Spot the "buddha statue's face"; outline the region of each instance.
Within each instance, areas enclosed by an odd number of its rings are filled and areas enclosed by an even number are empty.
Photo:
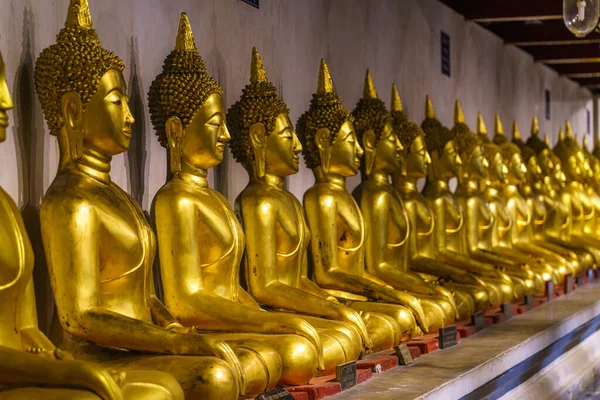
[[[349,121],[345,121],[342,125],[332,144],[329,168],[329,173],[340,175],[346,177],[353,176],[358,173],[360,166],[360,160],[363,154],[363,150],[359,144],[353,124]]]
[[[489,165],[487,160],[484,156],[481,146],[477,145],[471,151],[471,153],[467,155],[467,162],[465,166],[465,171],[471,179],[487,179],[489,175],[488,169]]]
[[[504,159],[500,153],[496,153],[489,161],[489,176],[492,183],[502,183],[502,184],[506,182],[506,177],[507,169],[504,163]]]
[[[531,156],[527,162],[526,169],[527,170],[526,179],[531,183],[535,183],[542,179],[542,170],[535,156]]]
[[[510,159],[507,165],[508,171],[507,177],[509,181],[516,183],[522,182],[525,178],[525,175],[527,171],[526,167],[522,159],[521,154],[515,152]]]
[[[460,168],[462,170],[462,160],[460,157],[456,148],[456,144],[454,140],[449,140],[443,148],[441,158],[440,160],[443,171],[440,172],[445,173],[451,177],[458,176]]]
[[[126,93],[126,85],[122,73],[116,70],[111,69],[104,74],[100,81],[97,91],[87,105],[83,115],[83,139],[84,147],[95,150],[106,156],[110,156],[124,152],[129,148],[134,120],[128,105],[128,97]]]
[[[8,125],[8,117],[6,111],[13,107],[13,103],[8,88],[5,73],[5,66],[1,54],[0,55],[0,142],[3,142],[6,138],[6,129]]]
[[[265,172],[277,176],[287,176],[297,173],[299,169],[299,158],[298,154],[302,151],[302,147],[289,118],[286,114],[279,114],[276,119],[274,131],[266,136],[265,145]]]
[[[217,94],[212,94],[196,112],[189,126],[185,129],[181,146],[182,161],[183,161],[197,168],[206,169],[219,165],[223,160],[226,143],[231,139],[225,122],[226,118],[226,113],[221,95]]]
[[[579,181],[582,176],[582,170],[579,158],[577,154],[571,154],[562,164],[562,169],[568,181]]]
[[[427,172],[427,168],[431,163],[431,159],[426,147],[424,139],[422,135],[418,135],[410,145],[406,159],[406,170],[407,176],[411,176],[417,178],[425,177]]]
[[[376,149],[376,158],[381,169],[386,171],[389,173],[393,173],[401,169],[402,156],[401,153],[404,149],[393,128],[391,122],[387,122],[385,125]]]
[[[562,164],[559,162],[554,162],[554,167],[552,171],[552,183],[557,186],[561,187],[565,186],[566,182],[566,176],[562,168]]]

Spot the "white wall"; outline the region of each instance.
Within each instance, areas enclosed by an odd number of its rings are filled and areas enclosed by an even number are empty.
[[[150,84],[161,68],[164,59],[174,46],[180,11],[188,12],[200,54],[207,61],[209,72],[224,86],[226,106],[232,105],[248,80],[251,49],[255,45],[261,53],[269,77],[280,90],[291,111],[294,122],[305,109],[316,86],[319,58],[327,60],[338,91],[347,107],[352,110],[362,92],[365,69],[370,68],[381,97],[388,103],[392,81],[396,82],[409,117],[418,122],[422,121],[425,95],[430,93],[439,119],[451,126],[454,99],[460,99],[468,122],[475,128],[476,113],[481,110],[491,132],[494,113],[499,112],[508,131],[515,118],[526,137],[533,113],[540,115],[540,128],[555,137],[559,126],[570,118],[576,132],[586,131],[586,109],[592,110],[590,93],[545,67],[517,48],[503,45],[500,39],[473,23],[466,23],[462,17],[435,0],[262,0],[260,10],[255,9],[238,0],[89,0],[93,22],[105,47],[116,52],[126,63],[125,77],[128,81],[136,123],[134,144],[129,152],[114,159],[112,179],[132,193],[148,211],[154,194],[165,181],[166,155],[155,139],[147,110],[147,92]],[[0,49],[4,55],[8,81],[15,100],[7,142],[0,145],[0,183],[22,208],[37,209],[44,193],[55,175],[58,158],[55,138],[49,135],[33,87],[33,65],[41,50],[55,42],[55,36],[63,25],[69,0],[2,0],[0,7]],[[246,184],[246,172],[229,157],[218,174],[217,186],[232,202]],[[440,74],[440,29],[451,35],[452,78]],[[300,173],[288,179],[290,188],[299,198],[313,182],[312,174],[302,166]],[[543,120],[544,89],[550,90],[552,97],[552,121]]]

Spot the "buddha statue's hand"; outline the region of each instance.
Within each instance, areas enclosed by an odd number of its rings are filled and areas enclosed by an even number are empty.
[[[69,375],[71,383],[75,386],[84,387],[97,395],[104,400],[123,400],[124,396],[121,388],[125,380],[125,372],[119,372],[107,370],[95,364],[87,363],[73,362],[73,371]]]
[[[363,341],[364,346],[368,349],[372,349],[374,345],[371,338],[369,336],[367,328],[363,319],[359,313],[351,308],[340,305],[336,307],[336,312],[339,316],[340,320],[344,321],[350,324],[355,327],[358,331]]]
[[[236,375],[238,387],[241,394],[245,394],[245,376],[241,365],[232,348],[224,341],[203,335],[186,333],[181,335],[177,333],[172,341],[173,349],[173,354],[191,354],[203,356],[213,356],[221,359],[227,362],[233,369],[234,374]]]
[[[399,303],[404,306],[408,308],[413,314],[418,324],[425,333],[429,333],[429,323],[426,316],[421,304],[420,300],[414,296],[408,293],[399,291],[394,291],[394,296]]]
[[[330,301],[336,304],[341,304],[338,299],[334,296],[331,296],[331,295],[327,297],[326,300]]]

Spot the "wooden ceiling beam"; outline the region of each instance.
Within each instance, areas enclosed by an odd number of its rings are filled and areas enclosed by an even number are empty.
[[[555,64],[551,67],[560,74],[569,76],[572,75],[591,73],[595,73],[600,72],[600,63],[582,63],[578,64]]]
[[[562,20],[552,20],[548,21],[539,21],[539,23],[515,22],[482,24],[482,25],[504,39],[505,43],[520,46],[547,45],[573,45],[595,43],[600,43],[600,33],[593,32],[584,38],[578,39],[567,29]]]
[[[566,45],[544,46],[527,46],[522,48],[531,54],[535,60],[548,64],[556,64],[598,62],[600,62],[600,44],[582,44],[578,45]]]
[[[461,14],[467,19],[478,22],[511,21],[542,20],[562,19],[562,1],[555,0],[469,0],[443,0],[441,1]]]

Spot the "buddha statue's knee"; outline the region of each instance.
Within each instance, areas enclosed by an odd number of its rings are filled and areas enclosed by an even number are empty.
[[[411,311],[406,307],[394,304],[385,303],[363,302],[352,302],[350,307],[359,312],[369,312],[371,316],[375,315],[386,316],[396,323],[395,330],[395,337],[394,341],[399,344],[402,339],[413,336],[416,328],[416,321]],[[370,326],[371,322],[367,321],[367,328],[370,336],[376,333]],[[377,342],[375,338],[371,337],[374,343]]]
[[[487,285],[490,287],[483,287],[475,286],[470,289],[469,292],[463,292],[463,295],[471,298],[465,301],[469,303],[469,309],[472,311],[465,311],[466,314],[463,314],[459,308],[459,312],[461,315],[462,319],[470,318],[471,314],[477,310],[478,311],[485,310],[490,306],[491,302],[490,296],[490,292],[494,292],[493,296],[495,296],[498,303],[500,299],[500,294],[498,289],[493,285]],[[470,301],[472,298],[472,303]]]
[[[146,370],[148,371],[135,370],[133,371],[125,371],[123,391],[125,399],[173,400],[184,400],[184,394],[182,388],[172,376],[163,372]]]
[[[467,288],[468,292],[463,289],[454,291],[453,293],[457,310],[458,310],[458,320],[468,319],[475,310],[476,306],[481,307],[482,302],[486,304],[485,308],[489,303],[489,296],[486,289],[482,287],[473,286]],[[476,296],[478,297],[478,302],[474,301]]]
[[[186,399],[226,400],[225,399],[237,400],[239,394],[238,381],[233,369],[223,360],[213,357],[181,356],[158,356],[154,357],[143,357],[124,364],[123,369],[128,371],[135,370],[157,370],[166,372],[174,377],[180,384]]]
[[[244,372],[246,383],[246,395],[255,395],[271,389],[275,387],[279,381],[282,373],[282,360],[280,355],[275,348],[263,342],[251,339],[247,339],[242,341],[236,341],[234,350]]]
[[[346,355],[348,361],[352,361],[358,359],[363,351],[363,342],[361,336],[355,328],[349,324],[335,320],[335,324],[332,328],[344,335],[340,335],[338,338],[343,345]]]
[[[278,383],[286,385],[300,385],[305,384],[316,375],[318,359],[317,351],[307,338],[297,335],[277,335],[276,339],[269,341],[269,345],[273,347],[278,352],[282,362],[282,366],[281,377]]]
[[[405,311],[407,312],[413,321],[412,327],[404,321],[398,319],[401,315],[401,311],[395,313],[395,318],[389,315],[378,313],[370,313],[366,325],[369,336],[373,343],[373,347],[372,351],[376,352],[391,348],[400,344],[403,338],[409,335],[414,329],[414,319],[408,310]]]
[[[504,296],[499,283],[495,282],[487,282],[485,288],[487,291],[489,302],[488,300],[488,305],[497,306],[504,302]],[[475,298],[475,306],[476,310],[480,310],[478,306]]]
[[[442,300],[421,299],[421,304],[429,325],[429,333],[434,332],[454,321],[454,311],[449,302]]]
[[[511,281],[512,282],[508,282],[502,281],[504,282],[498,282],[497,287],[500,292],[501,298],[501,302],[504,303],[511,302],[515,297],[515,284]]]

